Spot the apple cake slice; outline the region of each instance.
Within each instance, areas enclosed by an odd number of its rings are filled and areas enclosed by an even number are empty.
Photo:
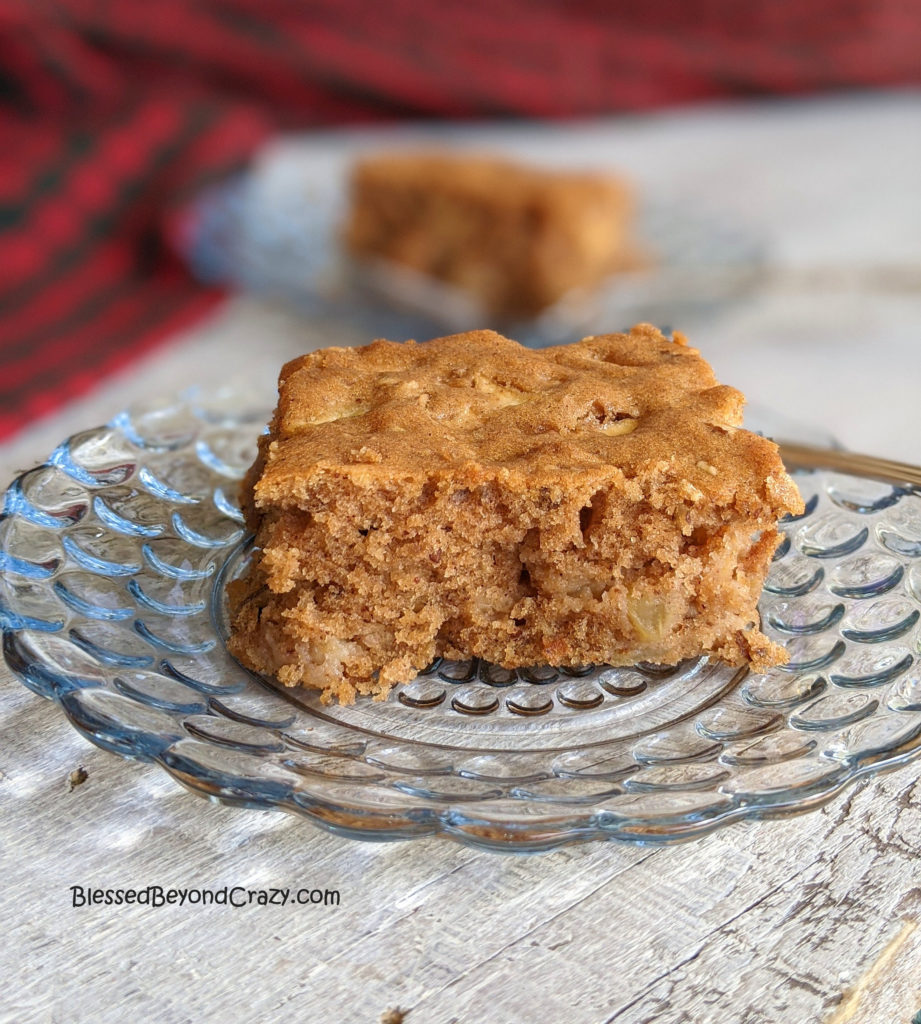
[[[358,693],[383,698],[395,683],[409,680],[437,656],[483,658],[502,666],[667,663],[702,654],[761,669],[784,660],[785,652],[760,632],[757,603],[778,536],[777,519],[801,510],[801,499],[772,442],[741,428],[743,395],[717,382],[710,367],[680,334],[671,341],[647,324],[625,333],[594,336],[569,345],[533,351],[486,329],[418,343],[377,341],[367,347],[318,350],[288,363],[281,372],[277,410],[244,486],[244,510],[256,544],[248,573],[231,587],[232,651],[242,663],[287,685],[319,688],[327,699],[351,702]]]
[[[347,250],[358,259],[385,260],[460,288],[478,302],[488,317],[516,318],[534,316],[573,290],[593,287],[606,276],[637,264],[639,259],[632,237],[633,195],[625,180],[609,175],[533,167],[498,158],[444,150],[379,154],[366,157],[357,163],[352,173],[350,210],[343,234]]]

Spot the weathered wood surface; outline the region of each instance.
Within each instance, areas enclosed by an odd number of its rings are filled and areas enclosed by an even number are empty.
[[[699,842],[659,849],[593,844],[530,857],[491,856],[437,840],[381,845],[356,843],[319,832],[307,823],[280,813],[219,807],[187,793],[154,767],[127,762],[89,746],[50,704],[4,682],[2,701],[3,945],[0,949],[1,1005],[7,1021],[103,1022],[139,1019],[179,1024],[209,1019],[374,1021],[389,1006],[412,1010],[408,1020],[517,1022],[539,1019],[585,1022],[824,1022],[904,926],[921,918],[921,783],[917,765],[883,777],[810,816],[733,827]],[[141,887],[152,884],[173,887],[322,888],[341,892],[339,907],[71,907],[70,886]],[[910,932],[870,996],[878,1002],[876,1017],[856,1013],[839,1021],[907,1022],[921,1006],[921,932]],[[67,777],[81,763],[89,778],[71,791]]]
[[[332,837],[289,815],[215,806],[184,791],[159,770],[98,751],[75,733],[55,707],[31,695],[0,667],[0,1021],[65,1023],[234,1021],[375,1023],[387,1008],[408,1009],[407,1024],[519,1024],[539,1020],[592,1024],[907,1024],[921,1005],[921,761],[853,789],[821,811],[785,820],[732,826],[700,842],[660,849],[594,844],[528,857],[493,856],[436,839],[378,846]],[[921,107],[916,97],[779,107],[758,114],[714,111],[569,132],[570,153],[609,157],[646,180],[727,208],[769,229],[776,271],[754,298],[699,329],[694,337],[722,375],[760,403],[825,427],[858,449],[918,463],[921,293],[909,284],[921,266],[921,205],[918,201]],[[129,401],[192,381],[220,383],[238,374],[269,379],[283,360],[317,344],[349,338],[250,302],[238,302],[205,327],[0,450],[2,480],[49,452],[66,433],[107,418]],[[226,886],[338,889],[340,906],[72,907],[70,886],[140,887],[152,884],[177,888]],[[549,145],[537,130],[517,136],[520,151],[539,155]],[[89,778],[71,791],[67,777],[81,763]]]

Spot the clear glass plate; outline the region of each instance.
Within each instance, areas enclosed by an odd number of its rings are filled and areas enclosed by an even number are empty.
[[[346,186],[351,158],[324,156],[311,147],[280,146],[252,171],[209,188],[191,208],[175,243],[188,263],[201,279],[285,299],[313,317],[351,323],[362,333],[395,338],[422,337],[477,328],[488,321],[525,344],[540,346],[564,340],[579,334],[642,322],[691,325],[747,294],[762,277],[768,258],[766,241],[749,227],[718,212],[642,192],[635,230],[642,268],[613,274],[596,289],[572,294],[527,322],[499,324],[467,294],[431,278],[385,262],[357,263],[344,256],[339,236],[348,211]]]
[[[766,631],[789,647],[791,663],[758,676],[699,659],[668,669],[647,665],[566,671],[540,666],[513,672],[476,662],[439,662],[383,702],[360,700],[350,707],[322,706],[311,692],[281,691],[240,667],[225,651],[224,586],[246,561],[247,545],[235,496],[238,478],[250,462],[271,400],[226,392],[208,397],[197,395],[121,413],[109,425],[76,434],[9,487],[0,524],[0,620],[6,662],[30,689],[57,702],[76,728],[96,744],[128,757],[156,762],[186,787],[224,802],[293,811],[332,831],[360,839],[405,839],[438,833],[488,849],[532,851],[590,839],[661,843],[699,837],[729,822],[816,808],[858,778],[915,757],[921,747],[921,677],[917,664],[921,610],[921,498],[916,491],[852,474],[817,471],[797,474],[808,512],[788,523],[760,605]]]

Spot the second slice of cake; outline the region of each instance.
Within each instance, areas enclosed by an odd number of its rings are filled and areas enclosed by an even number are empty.
[[[572,345],[533,351],[490,331],[476,331],[419,344],[378,341],[364,348],[325,349],[292,361],[281,371],[279,406],[245,486],[247,520],[257,539],[249,574],[231,588],[232,651],[243,663],[288,685],[307,685],[345,702],[362,693],[383,697],[395,683],[410,679],[436,656],[484,658],[504,666],[669,663],[702,653],[763,668],[785,657],[759,630],[757,603],[777,538],[777,518],[801,511],[801,499],[772,442],[740,429],[743,395],[719,383],[695,350],[643,324],[626,333],[591,337]]]
[[[630,187],[620,178],[599,174],[543,169],[496,158],[445,151],[380,154],[364,158],[354,167],[351,183],[351,208],[343,239],[354,257],[387,261],[457,287],[477,301],[488,317],[510,319],[534,316],[575,289],[591,289],[608,275],[635,264],[639,258],[631,238],[633,203]]]

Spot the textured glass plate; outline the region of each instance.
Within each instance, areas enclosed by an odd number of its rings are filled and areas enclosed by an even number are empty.
[[[395,338],[420,337],[481,327],[484,322],[496,322],[465,293],[420,274],[387,263],[357,264],[344,258],[339,236],[347,211],[346,183],[350,165],[348,158],[321,159],[314,149],[280,148],[252,172],[209,189],[190,212],[176,244],[200,278],[286,299],[312,316],[350,322],[364,333]],[[553,343],[583,333],[639,322],[692,325],[696,316],[707,315],[745,294],[762,275],[767,258],[764,240],[744,226],[717,213],[643,194],[635,230],[643,268],[615,274],[591,292],[573,293],[533,320],[498,326],[523,343],[538,345]]]
[[[441,833],[470,844],[505,850],[537,850],[588,838],[663,843],[700,836],[731,821],[809,810],[867,773],[906,761],[921,749],[921,676],[918,665],[921,607],[921,498],[916,491],[855,475],[819,471],[797,474],[808,507],[804,517],[788,522],[761,602],[765,629],[791,651],[790,664],[758,676],[699,659],[669,670],[648,665],[564,671],[541,666],[513,672],[480,663],[440,662],[382,702],[360,700],[350,707],[324,706],[310,693],[280,692],[243,669],[225,651],[224,587],[245,562],[247,549],[235,496],[238,477],[250,463],[268,408],[236,393],[184,399],[123,413],[107,426],[76,434],[9,487],[0,524],[0,617],[6,661],[29,688],[57,702],[74,726],[94,743],[123,755],[156,762],[190,789],[226,802],[294,811],[333,831],[361,839],[398,839]]]

